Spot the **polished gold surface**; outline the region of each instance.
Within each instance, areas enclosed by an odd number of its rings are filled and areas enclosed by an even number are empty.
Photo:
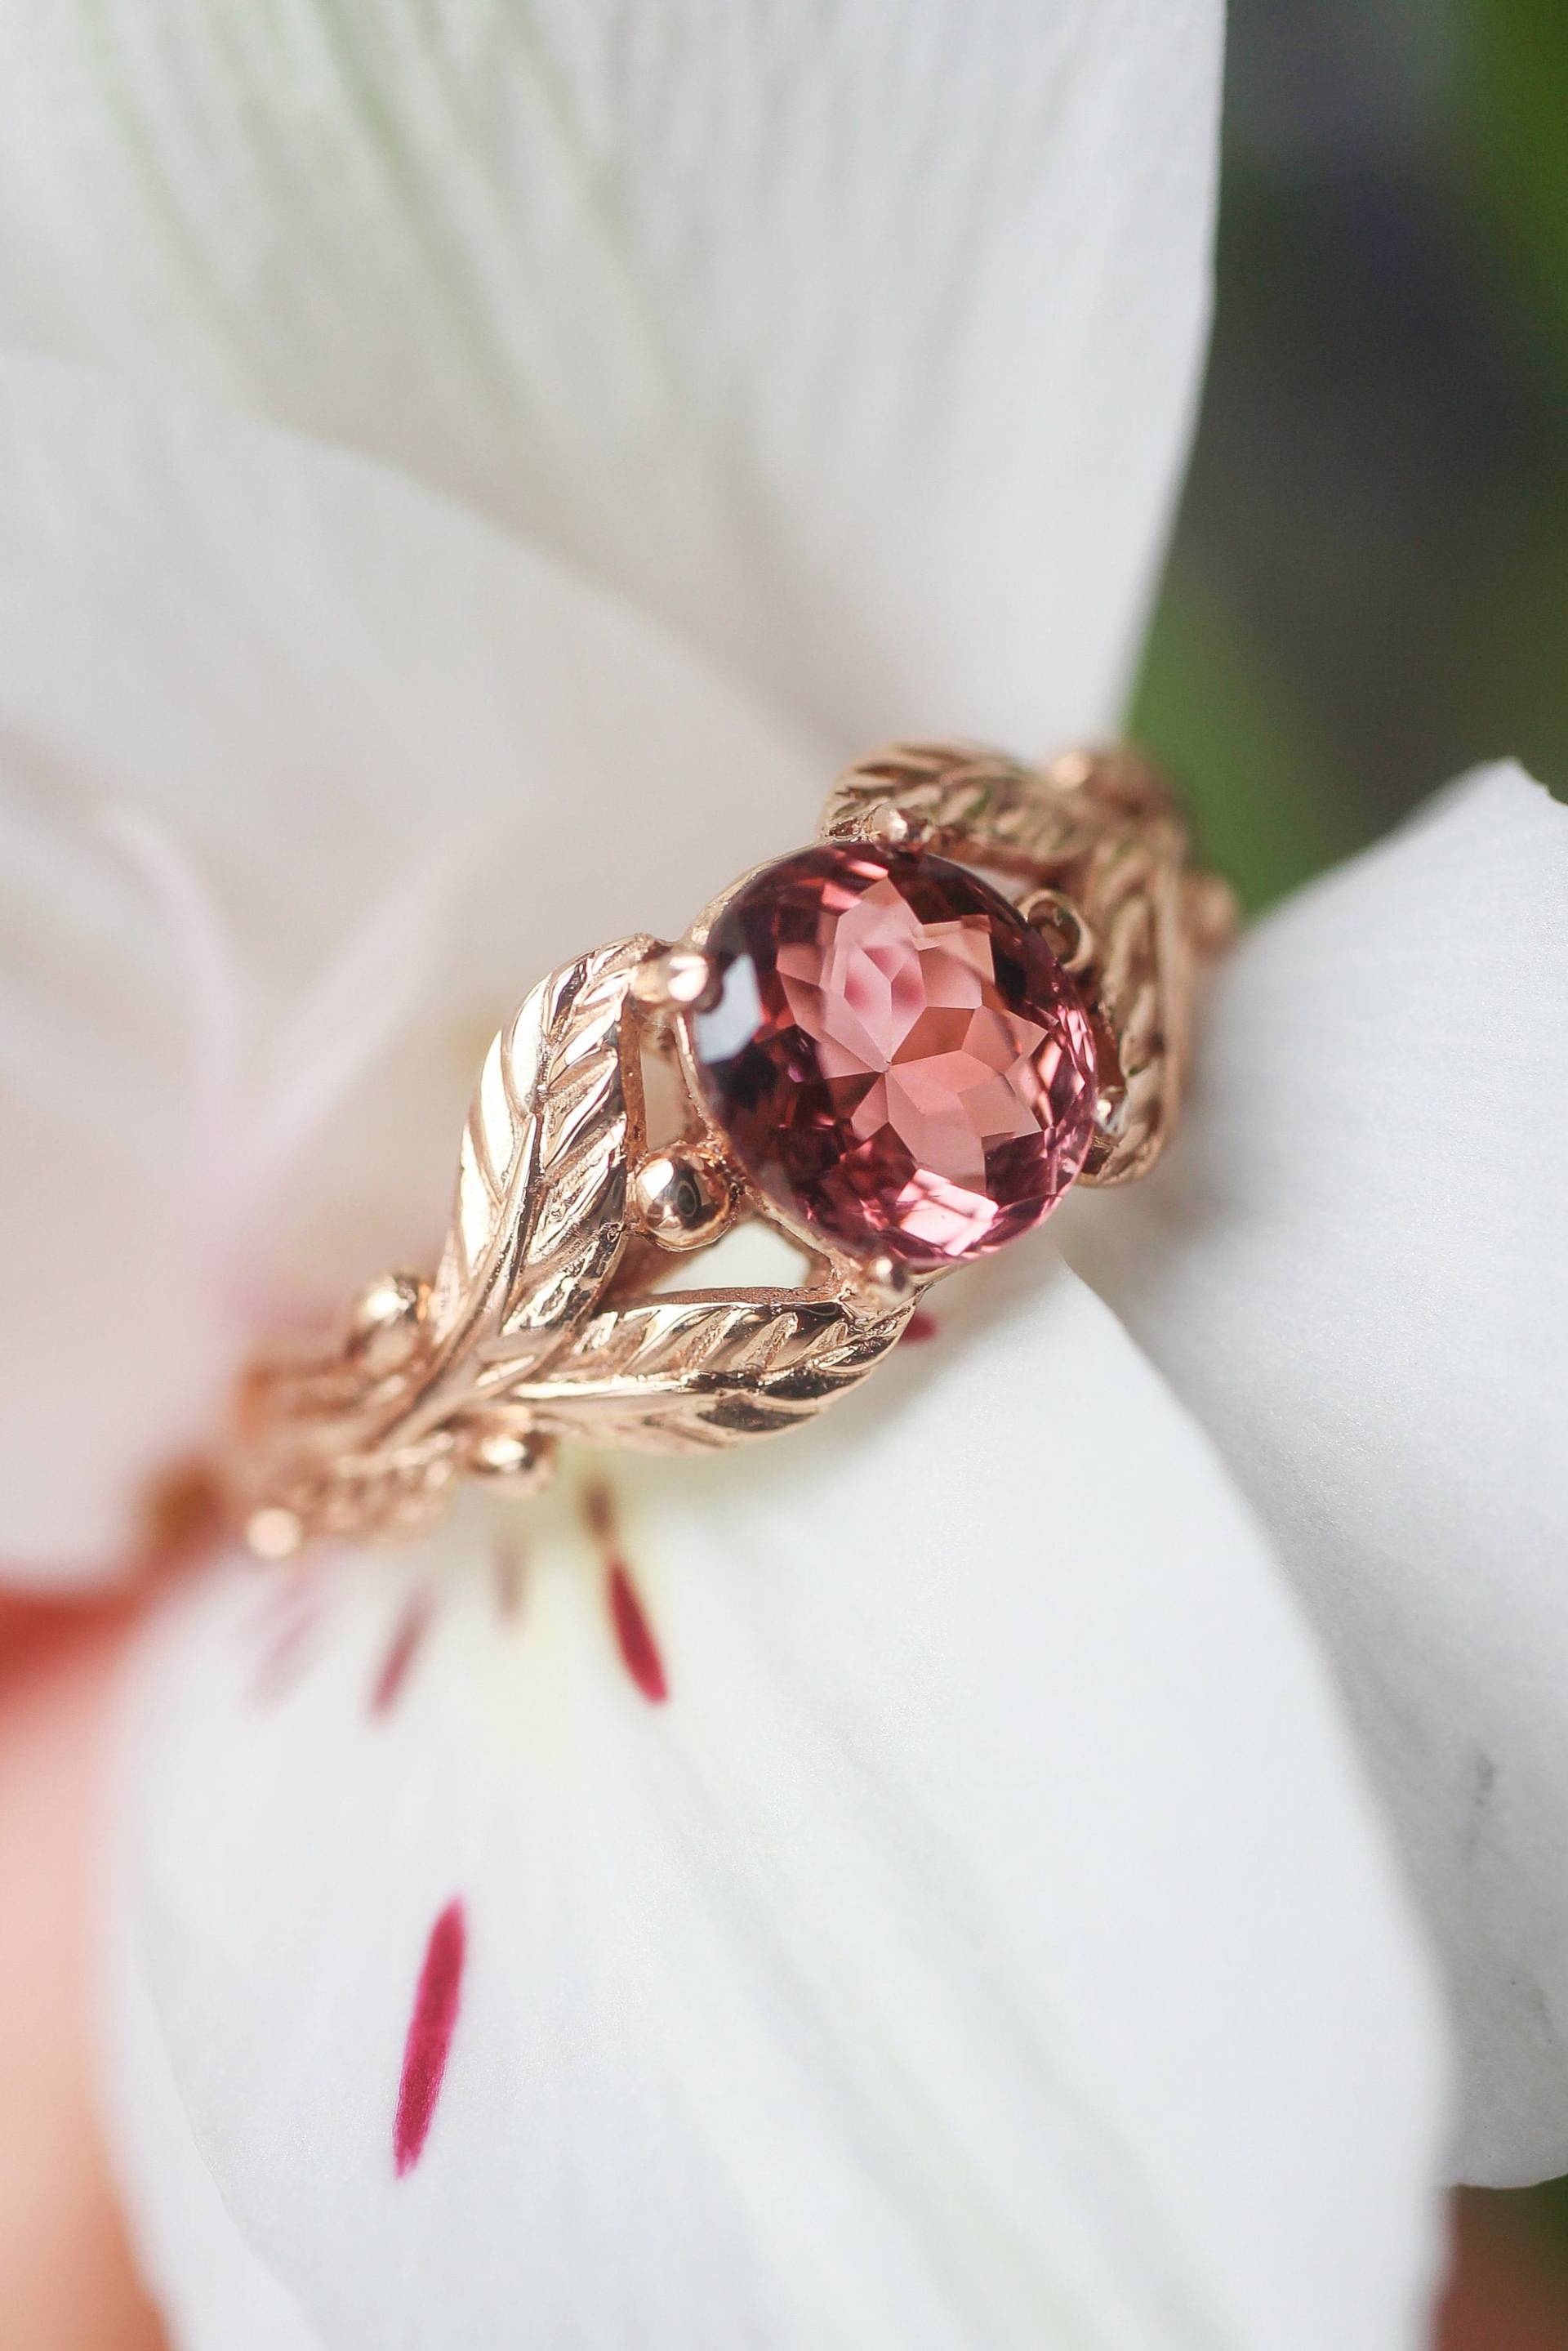
[[[330,1343],[272,1351],[248,1372],[238,1400],[228,1484],[254,1550],[277,1560],[318,1535],[396,1540],[425,1530],[462,1477],[525,1494],[547,1481],[560,1439],[659,1451],[711,1449],[790,1428],[859,1383],[896,1343],[929,1279],[849,1259],[784,1219],[724,1158],[722,1139],[705,1125],[683,1056],[686,1133],[650,1149],[643,1098],[642,1053],[678,1041],[681,1016],[706,1000],[711,975],[701,946],[719,900],[673,946],[639,935],[579,956],[537,987],[491,1045],[469,1108],[446,1246],[432,1279],[398,1271],[368,1281]],[[1165,784],[1126,750],[1075,752],[1038,771],[971,746],[894,746],[849,769],[828,798],[823,835],[931,849],[977,866],[1007,888],[1072,971],[1093,1021],[1102,1078],[1100,1123],[1083,1181],[1116,1184],[1147,1170],[1172,1131],[1187,1065],[1195,963],[1222,942],[1230,918],[1224,885],[1188,869],[1186,831]],[[807,1250],[805,1279],[795,1288],[655,1289],[660,1259],[696,1251],[741,1216],[774,1224]]]

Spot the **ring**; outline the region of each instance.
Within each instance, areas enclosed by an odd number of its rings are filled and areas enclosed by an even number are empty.
[[[426,1531],[462,1478],[525,1494],[546,1483],[561,1440],[663,1452],[720,1447],[794,1427],[860,1383],[898,1340],[929,1282],[1033,1228],[1075,1182],[1109,1186],[1143,1175],[1168,1140],[1180,1104],[1198,966],[1229,936],[1234,909],[1224,883],[1190,865],[1187,830],[1167,782],[1127,748],[1069,752],[1040,769],[970,745],[898,745],[856,764],[833,788],[815,844],[742,876],[673,944],[635,935],[578,957],[537,986],[490,1046],[466,1120],[449,1236],[434,1275],[387,1272],[364,1286],[331,1343],[269,1348],[241,1382],[226,1470],[237,1512],[256,1554],[283,1559],[317,1536],[396,1541]],[[770,1226],[805,1257],[805,1278],[794,1288],[662,1288],[659,1278],[746,1219]]]

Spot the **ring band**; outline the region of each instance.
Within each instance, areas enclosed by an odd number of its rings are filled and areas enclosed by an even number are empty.
[[[1034,1227],[1074,1183],[1113,1185],[1144,1174],[1172,1133],[1185,1077],[1196,967],[1228,937],[1234,914],[1225,884],[1189,865],[1187,831],[1165,780],[1127,748],[1071,752],[1039,770],[970,745],[898,745],[856,764],[832,789],[815,845],[742,876],[672,945],[637,935],[576,958],[537,987],[491,1045],[468,1113],[448,1240],[435,1274],[385,1273],[365,1285],[330,1343],[268,1349],[241,1382],[228,1477],[251,1548],[276,1560],[317,1535],[398,1541],[428,1531],[464,1476],[520,1494],[546,1483],[561,1439],[658,1452],[711,1449],[794,1426],[860,1382],[898,1340],[929,1282]],[[655,1289],[659,1274],[749,1217],[772,1225],[806,1256],[798,1288]],[[646,1053],[673,1076],[671,1131],[653,1136],[643,1081]]]

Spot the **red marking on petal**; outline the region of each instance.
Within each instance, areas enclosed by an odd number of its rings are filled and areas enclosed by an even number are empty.
[[[384,1716],[391,1710],[405,1686],[410,1667],[429,1629],[432,1612],[430,1594],[418,1591],[410,1597],[400,1618],[385,1655],[370,1697],[369,1710],[372,1716]]]
[[[519,1612],[522,1604],[524,1583],[524,1555],[520,1547],[506,1544],[497,1548],[493,1555],[497,1608],[504,1618],[514,1618]]]
[[[662,1658],[636,1589],[623,1562],[612,1559],[607,1568],[607,1594],[611,1616],[623,1662],[636,1685],[650,1703],[663,1703],[668,1697],[668,1687]]]
[[[435,1920],[429,1938],[405,2043],[394,2131],[395,2174],[400,2179],[417,2163],[422,2154],[439,2097],[458,2012],[466,1948],[465,1915],[461,1899],[453,1898]]]
[[[581,1499],[584,1518],[589,1531],[598,1542],[607,1547],[613,1541],[615,1525],[613,1494],[607,1483],[596,1483],[584,1488]]]
[[[308,1568],[274,1569],[266,1579],[251,1621],[257,1635],[273,1635],[284,1623],[295,1617],[307,1603],[315,1588],[315,1579]]]
[[[284,1696],[296,1679],[306,1653],[309,1639],[321,1615],[321,1594],[314,1577],[293,1583],[275,1604],[270,1633],[251,1684],[250,1694],[254,1703],[268,1703]]]
[[[900,1336],[899,1343],[922,1343],[937,1337],[940,1326],[935,1317],[924,1309],[917,1308],[910,1315]]]

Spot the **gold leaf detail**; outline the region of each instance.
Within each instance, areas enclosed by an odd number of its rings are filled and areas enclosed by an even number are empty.
[[[624,1200],[628,1114],[640,1121],[635,1056],[622,1053],[622,1022],[630,977],[654,943],[639,936],[595,952],[558,970],[530,995],[490,1050],[473,1096],[463,1138],[452,1220],[431,1293],[429,1327],[439,1366],[504,1332],[516,1353],[540,1360],[592,1304],[612,1270],[624,1239]]]
[[[525,1406],[534,1424],[545,1433],[592,1444],[661,1452],[712,1449],[791,1426],[862,1380],[899,1338],[913,1306],[902,1301],[873,1319],[858,1320],[842,1301],[799,1291],[672,1294],[634,1301],[595,1316],[551,1362],[545,1377],[511,1376],[494,1393],[508,1404]]]

